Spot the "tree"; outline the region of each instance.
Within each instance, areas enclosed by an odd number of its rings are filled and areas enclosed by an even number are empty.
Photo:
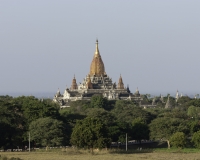
[[[142,139],[147,139],[145,140],[149,139],[149,133],[150,133],[148,125],[144,123],[142,119],[138,118],[137,117],[134,121],[133,119],[132,126],[132,138],[140,142],[140,144]]]
[[[70,143],[70,137],[72,132],[72,128],[73,129],[75,125],[77,120],[81,120],[85,118],[86,116],[87,115],[83,115],[76,113],[71,113],[67,111],[69,110],[63,109],[62,109],[58,112],[60,112],[60,120],[64,123],[65,127],[65,128],[64,132],[65,131],[64,135],[65,133],[65,138],[64,143],[65,145],[69,145]]]
[[[45,99],[41,100],[36,98],[33,96],[22,96],[13,99],[13,103],[19,106],[22,112],[24,123],[23,128],[24,126],[24,132],[22,138],[23,136],[23,141],[26,142],[28,141],[27,133],[29,126],[31,122],[36,120],[39,118],[51,117],[57,119],[55,118],[59,118],[59,105],[53,102],[49,99]]]
[[[188,108],[187,115],[192,118],[197,119],[199,118],[200,108],[199,107],[191,106]]]
[[[159,115],[160,116],[169,117],[170,118],[174,118],[187,119],[188,117],[186,112],[179,109],[173,109],[169,110],[165,110],[167,111]]]
[[[96,118],[94,117],[101,119],[106,125],[110,126],[114,123],[115,119],[116,119],[112,113],[107,111],[102,108],[90,108],[92,109],[88,109],[87,115],[92,118]]]
[[[166,140],[168,144],[168,148],[170,148],[170,142],[169,140],[172,135],[176,132],[180,132],[189,133],[189,129],[188,129],[186,121],[185,121],[182,119],[177,118],[161,117],[162,118],[157,118],[152,121],[149,126],[150,128],[150,138],[153,139],[162,140]]]
[[[193,134],[191,142],[193,142],[195,146],[195,147],[200,148],[200,131],[198,131]]]
[[[20,106],[14,103],[13,98],[8,96],[0,96],[0,147],[7,148],[5,147],[13,148],[13,147],[18,145],[19,146],[23,144],[21,144],[22,140],[22,136],[24,129],[24,124],[23,117]]]
[[[116,101],[115,107],[112,111],[112,112],[115,116],[116,118],[117,116],[118,121],[122,121],[122,120],[129,123],[132,123],[133,119],[140,117],[141,118],[147,123],[149,123],[151,120],[151,114],[148,112],[144,110],[140,107],[136,107],[134,103],[131,101],[120,100]]]
[[[71,101],[69,105],[71,106],[69,108],[65,108],[65,111],[67,109],[68,110],[72,113],[74,113],[85,114],[85,110],[88,108],[92,108],[90,106],[90,101],[86,100],[79,100],[75,101]]]
[[[188,103],[190,107],[191,106],[200,107],[200,99],[194,99],[192,100]]]
[[[188,126],[190,127],[190,135],[194,135],[192,134],[200,130],[200,121],[199,120],[195,120],[195,121],[192,120],[188,122]]]
[[[173,144],[171,145],[176,147],[179,148],[184,148],[186,144],[186,137],[184,133],[182,132],[177,132],[173,134],[170,138],[170,143]]]
[[[118,133],[117,137],[118,135],[117,140],[119,142],[126,142],[126,132],[128,136],[128,139],[131,139],[132,132],[131,128],[132,130],[131,126],[132,128],[131,124],[125,121],[117,121],[117,129],[119,130]]]
[[[94,118],[98,118],[102,120],[101,121],[107,126],[109,126],[108,128],[108,132],[110,138],[111,136],[112,140],[113,141],[118,141],[118,138],[120,134],[120,131],[118,126],[116,122],[116,118],[112,113],[107,111],[102,108],[90,108],[87,113],[88,117]]]
[[[106,107],[108,103],[107,99],[105,98],[101,95],[94,95],[91,97],[90,106],[93,108],[106,108]]]
[[[64,125],[63,122],[59,121],[55,119],[49,118],[51,117],[47,117],[45,118],[40,118],[35,121],[31,122],[30,127],[29,125],[29,129],[31,136],[31,140],[34,140],[35,143],[42,146],[45,146],[47,151],[49,146],[57,146],[62,144],[64,138],[63,131],[64,130],[63,125]]]
[[[97,118],[92,118],[88,117],[82,120],[78,120],[75,126],[71,135],[71,141],[70,139],[71,144],[76,146],[80,148],[85,148],[92,149],[92,153],[94,148],[102,148],[107,147],[110,145],[111,141],[110,137],[108,135],[108,128],[101,120]]]
[[[54,118],[58,118],[59,114],[59,106],[55,103],[51,101],[44,99],[45,100],[40,100],[36,98],[33,96],[26,96],[28,97],[23,96],[14,99],[15,103],[21,106],[26,123],[27,127],[32,121],[34,121],[39,118],[50,117]]]
[[[185,104],[187,105],[189,102],[190,104],[191,98],[187,96],[183,96],[178,99],[178,104],[182,106],[182,107],[186,105]]]

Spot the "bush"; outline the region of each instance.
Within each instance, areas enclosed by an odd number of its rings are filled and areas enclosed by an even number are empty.
[[[196,132],[193,134],[191,142],[193,142],[195,147],[200,148],[200,131]]]
[[[186,144],[186,137],[184,133],[182,132],[177,132],[173,134],[170,139],[170,144],[171,142],[172,146],[174,146],[178,148],[184,148]]]

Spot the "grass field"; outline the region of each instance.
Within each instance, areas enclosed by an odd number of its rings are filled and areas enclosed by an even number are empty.
[[[18,158],[25,160],[146,160],[144,159],[151,160],[200,160],[200,151],[196,149],[182,149],[184,150],[178,149],[166,149],[146,150],[139,151],[135,150],[129,150],[128,152],[122,151],[113,150],[105,151],[94,151],[94,154],[92,154],[88,151],[84,150],[78,150],[68,149],[68,150],[44,151],[45,150],[34,152],[0,152],[1,157],[5,156],[9,158],[13,157]]]

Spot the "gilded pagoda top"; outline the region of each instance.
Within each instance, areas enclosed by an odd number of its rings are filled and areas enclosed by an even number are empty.
[[[96,47],[95,54],[94,54],[92,62],[90,68],[90,73],[89,73],[91,76],[96,75],[96,76],[100,76],[105,74],[105,69],[104,64],[101,57],[98,46],[98,40],[96,40]]]

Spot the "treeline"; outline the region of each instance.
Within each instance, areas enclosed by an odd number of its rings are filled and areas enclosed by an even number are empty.
[[[156,108],[149,108],[145,109],[141,108],[139,104],[133,101],[124,101],[120,100],[114,101],[109,101],[101,96],[97,95],[92,97],[91,101],[76,101],[71,103],[69,108],[62,109],[50,99],[38,99],[32,96],[24,96],[15,98],[8,96],[0,96],[0,149],[15,148],[21,148],[26,149],[28,146],[28,137],[30,133],[32,147],[38,147],[42,146],[47,147],[73,145],[82,148],[100,148],[109,147],[112,142],[125,142],[126,134],[128,135],[128,140],[137,140],[139,143],[142,140],[160,140],[168,142],[168,148],[171,145],[177,147],[200,147],[200,100],[187,97],[182,97],[176,102],[174,98],[170,97],[172,103],[174,107],[170,109],[164,109],[165,104],[158,99],[156,100],[157,106]],[[153,101],[150,99],[146,98],[146,101]]]

